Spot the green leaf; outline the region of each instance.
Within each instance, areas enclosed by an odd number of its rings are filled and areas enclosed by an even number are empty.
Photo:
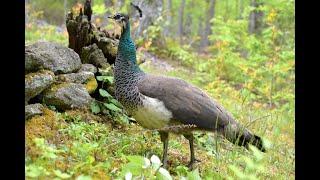
[[[43,167],[39,166],[37,166],[32,164],[27,166],[26,167],[26,175],[27,177],[31,177],[34,178],[39,176],[43,173],[44,169]]]
[[[145,161],[144,162],[144,157],[140,156],[126,156],[127,159],[131,162],[135,164],[140,164],[142,166],[143,165]]]
[[[71,177],[72,176],[66,173],[64,173],[59,170],[53,170],[54,174],[60,178],[62,179],[66,179]]]
[[[145,162],[144,157],[140,156],[127,156],[126,157],[129,161],[129,163],[128,163],[122,168],[122,172],[123,176],[129,172],[133,174],[134,175],[139,175],[141,174],[143,170],[143,166]]]
[[[172,180],[172,178],[169,172],[165,169],[161,167],[160,167],[158,172],[157,173],[156,179],[159,180]]]
[[[92,113],[96,114],[100,113],[101,110],[100,107],[97,102],[94,101],[91,105],[91,107],[90,105]]]
[[[89,176],[83,175],[81,175],[77,177],[76,180],[90,180],[93,179]]]
[[[96,76],[96,78],[98,81],[102,81],[112,84],[114,81],[114,77],[112,76]]]
[[[117,106],[121,108],[123,108],[123,106],[120,102],[115,99],[111,99],[110,102],[111,103],[112,103]]]
[[[201,180],[201,177],[200,177],[198,169],[194,170],[189,173],[188,174],[187,179],[194,180]]]
[[[112,97],[107,91],[103,89],[99,89],[99,92],[102,97]]]
[[[118,107],[111,103],[104,103],[104,106],[110,110],[118,112],[119,112],[123,111]]]
[[[130,172],[134,175],[139,175],[141,174],[143,170],[142,165],[131,162],[127,164],[123,167],[122,174],[124,175],[128,173],[129,172]]]

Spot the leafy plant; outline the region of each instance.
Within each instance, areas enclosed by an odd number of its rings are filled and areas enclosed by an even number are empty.
[[[101,95],[102,101],[95,100],[91,105],[91,110],[94,114],[98,114],[100,113],[104,114],[108,116],[116,122],[122,124],[127,124],[129,121],[127,116],[123,110],[123,107],[120,102],[119,102],[106,90],[101,88],[100,87],[99,92],[100,97]],[[99,69],[99,73],[102,75],[96,76],[96,79],[101,82],[102,82],[102,87],[111,86],[115,85],[114,84],[114,78],[112,74],[112,70],[109,68],[105,69]]]
[[[242,158],[245,163],[242,167],[240,166],[234,165],[230,165],[229,167],[233,172],[237,180],[238,179],[245,179],[254,180],[259,179],[258,176],[261,173],[265,173],[265,168],[263,163],[264,159],[264,157],[262,153],[256,148],[252,146],[250,146],[250,149],[253,153],[253,158],[245,157],[247,156],[242,156]],[[228,179],[234,179],[234,178],[229,176]],[[244,169],[243,167],[244,165]]]
[[[169,180],[173,179],[170,174],[167,170],[161,167],[161,162],[159,158],[155,155],[152,155],[150,159],[140,156],[126,156],[129,162],[123,166],[121,174],[124,176],[126,180],[128,179],[129,180],[133,178],[134,176],[134,179],[141,178],[165,180]]]

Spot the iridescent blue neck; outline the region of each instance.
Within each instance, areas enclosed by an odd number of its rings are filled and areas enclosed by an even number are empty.
[[[118,56],[119,56],[118,60],[122,62],[120,63],[128,63],[128,62],[133,65],[131,69],[129,70],[140,72],[142,72],[138,65],[137,66],[136,54],[136,50],[135,45],[132,39],[131,40],[130,29],[130,23],[128,22],[122,32],[119,43],[118,50]]]

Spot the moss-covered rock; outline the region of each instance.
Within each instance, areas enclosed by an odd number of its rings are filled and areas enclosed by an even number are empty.
[[[93,64],[98,67],[102,67],[104,68],[110,66],[101,49],[100,50],[96,44],[93,44],[82,48],[81,55],[81,59],[82,63],[86,64],[89,63],[89,64]]]
[[[91,103],[93,100],[89,94],[87,90],[84,85],[80,84],[72,83],[62,83],[60,84],[56,84],[47,89],[43,92],[43,102],[47,105],[51,105],[56,107],[57,109],[62,110],[77,108],[88,107]]]
[[[55,78],[59,81],[66,82],[70,82],[79,84],[83,84],[89,80],[90,78],[94,78],[95,77],[93,73],[91,72],[77,72],[79,73],[75,73],[65,74],[57,75],[57,78]]]
[[[90,64],[82,64],[80,70],[77,72],[91,72],[95,74],[96,72],[97,74],[97,69],[94,65]]]
[[[118,49],[118,45],[119,41],[115,39],[111,39],[106,37],[102,37],[98,42],[98,46],[102,51],[105,56],[108,60],[109,63],[112,64],[116,61],[115,60],[117,53]]]
[[[81,84],[83,84],[89,93],[90,94],[94,92],[97,89],[98,85],[94,75],[92,72],[83,71],[83,72],[74,73],[58,75],[57,78],[58,81],[74,83]]]
[[[29,119],[35,116],[36,115],[42,115],[43,113],[44,106],[42,104],[37,103],[35,104],[26,105],[25,108],[25,120]]]
[[[89,78],[87,82],[85,83],[85,87],[89,94],[90,94],[94,93],[97,88],[98,88],[98,84],[96,79],[94,78],[96,77],[91,77],[93,78]]]
[[[45,70],[41,70],[41,71],[34,73],[30,73],[26,75],[25,76],[25,101],[26,103],[32,98],[36,96],[51,85],[54,81],[55,76],[53,72]]]
[[[33,72],[43,69],[50,70],[56,74],[76,72],[81,68],[81,61],[79,55],[73,50],[57,43],[48,42],[40,41],[25,47],[25,69],[26,73]]]

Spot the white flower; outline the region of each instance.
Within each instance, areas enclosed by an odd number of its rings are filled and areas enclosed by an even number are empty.
[[[125,180],[131,180],[132,178],[132,174],[133,173],[130,172],[126,173],[125,178]]]
[[[159,164],[160,166],[161,162],[159,158],[157,157],[159,156],[154,155],[152,155],[151,159],[150,159],[153,164]]]
[[[148,168],[150,165],[151,164],[149,159],[145,158],[144,159],[144,165],[141,167],[146,168]]]
[[[164,178],[168,180],[172,180],[172,178],[169,172],[165,169],[161,167],[160,169],[159,167],[159,172]]]

